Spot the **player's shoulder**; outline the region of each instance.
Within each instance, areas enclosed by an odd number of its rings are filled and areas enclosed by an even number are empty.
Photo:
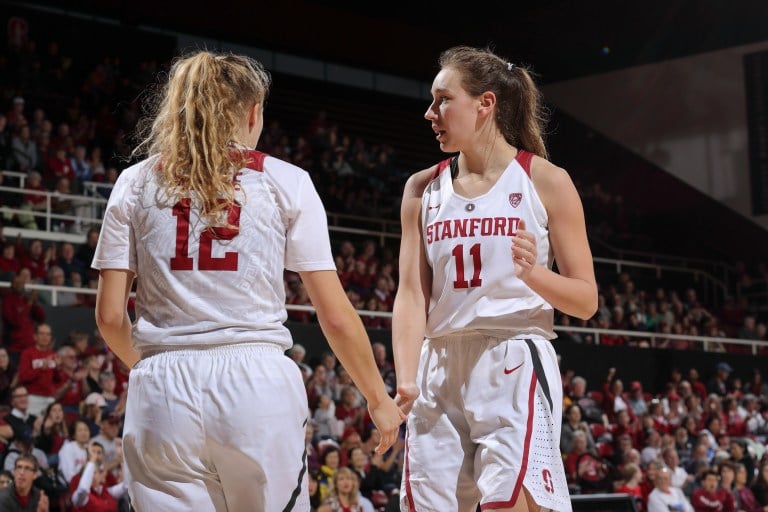
[[[543,157],[533,155],[530,164],[530,174],[531,178],[537,186],[552,187],[559,187],[572,180],[567,171]]]
[[[159,162],[159,156],[151,156],[140,161],[122,170],[118,176],[118,180],[128,181],[132,181],[142,176],[144,176],[155,169]]]
[[[299,179],[304,178],[309,175],[307,171],[293,164],[259,151],[253,150],[247,152],[247,158],[245,162],[245,168],[249,170],[266,174],[271,177],[287,179]]]
[[[439,178],[445,172],[450,172],[450,170],[453,158],[448,158],[429,167],[416,172],[409,177],[406,183],[404,191],[404,198],[409,197],[421,197],[428,185]]]

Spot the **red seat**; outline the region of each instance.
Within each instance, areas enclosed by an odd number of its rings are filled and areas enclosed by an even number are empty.
[[[611,458],[614,454],[614,448],[612,444],[608,442],[601,442],[596,444],[597,451],[599,456],[603,458]]]
[[[596,440],[607,432],[604,425],[599,423],[592,423],[594,424],[590,424],[590,429],[592,437]]]
[[[588,391],[587,396],[602,404],[603,400],[603,393],[600,391],[594,390],[592,391]]]

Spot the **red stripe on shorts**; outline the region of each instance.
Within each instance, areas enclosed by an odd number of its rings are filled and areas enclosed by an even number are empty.
[[[405,454],[404,458],[405,474],[405,483],[406,499],[408,504],[408,508],[409,512],[416,512],[414,504],[413,496],[411,487],[410,482],[409,459],[408,430],[406,430],[405,445]]]
[[[535,372],[533,372],[529,391],[528,404],[528,414],[524,447],[520,471],[511,496],[508,501],[489,502],[481,505],[481,510],[488,510],[512,507],[517,502],[526,472],[534,420],[534,400],[537,381],[537,377]]]

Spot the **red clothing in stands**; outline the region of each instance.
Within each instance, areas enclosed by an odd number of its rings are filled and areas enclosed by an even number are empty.
[[[53,397],[56,390],[57,378],[55,353],[52,349],[42,351],[35,347],[31,347],[22,351],[20,358],[18,373],[18,379],[19,383],[27,387],[29,394]]]
[[[5,326],[4,333],[6,345],[10,352],[20,352],[27,348],[34,346],[34,340],[35,322],[43,322],[45,319],[45,312],[41,306],[36,303],[30,304],[27,298],[23,296],[12,293],[4,298],[3,305],[3,318]]]
[[[35,259],[30,256],[26,256],[21,259],[21,267],[29,269],[33,280],[40,280],[45,281],[47,278],[48,267],[43,258]]]
[[[101,492],[97,494],[93,487],[91,488],[88,501],[84,507],[71,507],[72,512],[116,512],[118,508],[116,500],[108,493],[107,481],[101,487]],[[78,486],[82,473],[77,473],[72,479],[70,483],[70,494],[74,493]]]
[[[735,512],[735,504],[733,495],[728,491],[724,489],[717,489],[714,493],[710,493],[701,488],[694,490],[691,500],[691,503],[695,512]]]
[[[20,262],[14,258],[10,259],[0,256],[0,273],[12,273],[14,274],[18,273],[21,267]]]

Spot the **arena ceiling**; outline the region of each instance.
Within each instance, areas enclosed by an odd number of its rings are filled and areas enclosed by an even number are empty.
[[[47,6],[51,8],[85,12],[116,19],[127,25],[158,27],[330,60],[335,62],[429,80],[435,70],[435,61],[440,51],[455,44],[492,45],[498,52],[514,61],[532,65],[544,83],[748,43],[768,40],[768,0],[653,0],[642,2],[627,0],[603,0],[563,1],[547,0],[471,2],[427,2],[323,0],[289,0],[267,1],[220,0],[199,4],[185,0],[47,0],[16,2],[0,1],[6,3]]]

